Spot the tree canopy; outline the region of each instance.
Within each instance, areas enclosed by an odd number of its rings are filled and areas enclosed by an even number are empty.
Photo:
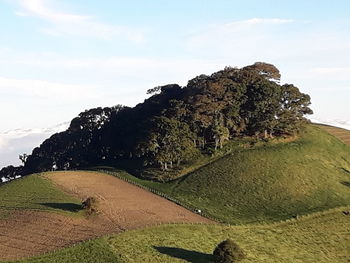
[[[111,163],[121,160],[135,160],[145,166],[154,166],[166,170],[179,165],[209,148],[215,150],[221,147],[225,141],[238,136],[253,136],[266,139],[272,137],[290,135],[298,132],[306,120],[305,115],[312,114],[310,96],[300,92],[298,88],[291,84],[280,85],[280,72],[274,65],[260,62],[239,69],[228,67],[209,76],[201,75],[189,80],[185,88],[175,84],[156,87],[147,91],[151,96],[143,102],[132,108],[121,106],[91,109],[84,112],[72,120],[70,126],[66,131],[53,135],[38,147],[34,149],[31,155],[25,157],[24,172],[30,173],[58,169],[68,169],[95,165],[103,163]]]

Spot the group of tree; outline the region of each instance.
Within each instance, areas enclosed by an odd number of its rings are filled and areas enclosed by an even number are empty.
[[[231,138],[243,136],[253,136],[257,138],[269,138],[297,133],[306,121],[305,115],[312,114],[310,107],[310,96],[300,92],[298,88],[290,84],[280,85],[281,76],[279,70],[271,64],[258,62],[252,65],[241,68],[228,67],[209,76],[205,75],[200,75],[189,81],[185,87],[173,84],[158,87],[148,90],[147,94],[151,95],[148,99],[132,108],[119,105],[111,108],[95,108],[81,113],[77,118],[73,119],[67,131],[56,134],[42,143],[40,147],[35,148],[30,156],[25,156],[24,172],[30,173],[55,169],[69,169],[115,162],[119,160],[137,160],[147,167],[153,166],[166,170],[185,162],[209,148],[215,151]]]

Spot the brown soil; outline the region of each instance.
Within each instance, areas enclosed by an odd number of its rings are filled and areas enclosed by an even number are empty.
[[[337,137],[345,143],[350,146],[350,131],[345,129],[335,127],[331,126],[323,125],[317,125],[321,128],[325,130],[331,134]]]
[[[45,178],[52,180],[57,187],[83,200],[88,197],[95,197],[98,201],[98,214],[89,218],[69,217],[62,214],[24,210],[14,211],[6,220],[0,220],[0,260],[9,260],[27,257],[69,246],[78,242],[94,238],[111,233],[116,233],[127,230],[164,223],[181,222],[204,223],[214,223],[209,220],[189,211],[178,205],[147,191],[116,178],[105,174],[92,172],[57,172],[45,174]]]

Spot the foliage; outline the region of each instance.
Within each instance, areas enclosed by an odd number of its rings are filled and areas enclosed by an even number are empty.
[[[214,259],[214,263],[234,263],[240,261],[244,259],[245,255],[240,247],[234,241],[230,239],[227,239],[218,244],[213,253]]]
[[[24,168],[25,173],[29,173],[60,169],[73,169],[96,165],[112,165],[118,162],[128,160],[143,164],[143,169],[151,167],[161,169],[165,171],[175,169],[201,153],[214,152],[230,139],[245,136],[254,136],[258,138],[271,138],[296,134],[306,122],[305,115],[312,114],[309,96],[300,92],[298,88],[289,84],[279,85],[280,73],[274,65],[260,62],[240,69],[228,67],[209,76],[201,75],[189,81],[185,88],[175,84],[156,87],[146,92],[153,95],[133,108],[124,107],[119,105],[111,108],[96,108],[83,112],[73,119],[67,131],[54,135],[43,143],[40,147],[35,148],[25,161]]]
[[[350,224],[348,216],[343,216],[342,211],[347,208],[340,208],[329,211],[319,213],[288,222],[266,225],[232,226],[218,225],[194,225],[182,224],[166,225],[131,231],[81,243],[75,246],[30,259],[18,261],[20,263],[43,262],[47,263],[60,262],[107,262],[119,262],[123,263],[134,262],[158,262],[167,263],[182,262],[205,263],[212,261],[212,249],[222,240],[228,238],[235,239],[246,253],[246,258],[241,262],[250,263],[259,263],[263,262],[270,263],[280,262],[291,263],[300,262],[311,263],[348,262],[350,246],[347,234]]]

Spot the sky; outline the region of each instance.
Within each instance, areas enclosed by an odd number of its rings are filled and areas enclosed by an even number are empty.
[[[247,0],[243,1],[227,0],[208,1],[204,0],[150,0],[146,1],[92,0],[0,0],[0,133],[15,129],[30,129],[40,127],[48,127],[67,122],[86,109],[101,106],[111,106],[119,104],[133,106],[147,98],[146,90],[163,84],[176,83],[184,86],[189,79],[201,74],[210,74],[227,66],[243,67],[258,61],[272,63],[281,71],[283,83],[291,83],[312,97],[313,120],[350,122],[350,107],[348,101],[350,97],[350,0],[292,0]]]

